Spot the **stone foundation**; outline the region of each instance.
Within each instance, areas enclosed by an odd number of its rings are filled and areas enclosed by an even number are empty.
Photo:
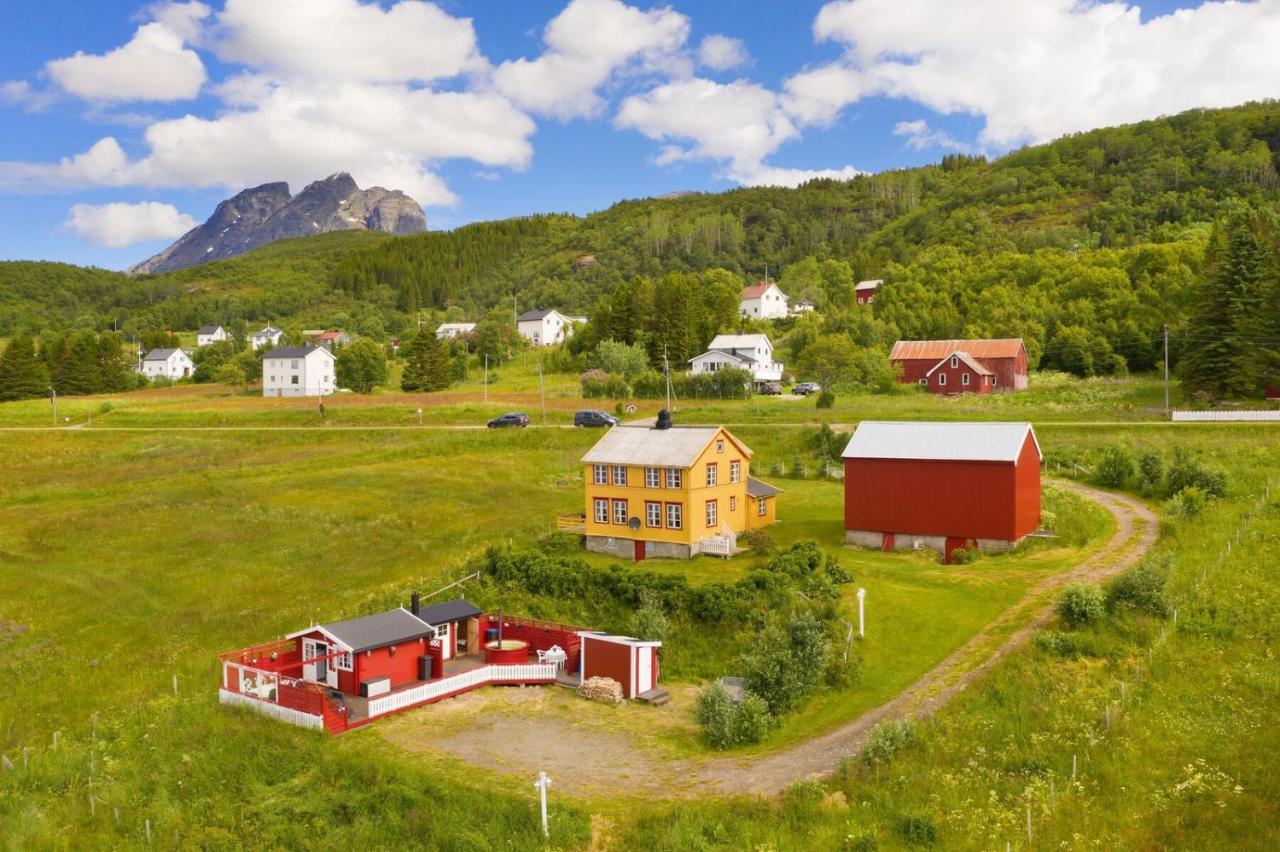
[[[894,535],[893,551],[915,551],[928,549],[945,554],[947,537],[941,536],[930,536],[899,533]],[[846,544],[879,550],[883,550],[884,533],[860,530],[846,530]],[[1014,550],[1022,540],[1014,541],[983,539],[976,539],[975,543],[980,551],[990,553],[1004,553]]]
[[[634,540],[623,538],[587,535],[585,539],[585,548],[590,551],[630,560],[634,560]],[[667,558],[688,559],[693,555],[691,545],[678,543],[646,541],[646,558]]]

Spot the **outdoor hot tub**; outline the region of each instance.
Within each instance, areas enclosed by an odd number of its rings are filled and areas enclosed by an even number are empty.
[[[528,642],[508,639],[499,641],[490,641],[485,644],[485,662],[489,664],[525,664],[528,659]]]

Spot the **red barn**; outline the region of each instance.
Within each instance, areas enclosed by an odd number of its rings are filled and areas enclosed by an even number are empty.
[[[975,393],[986,394],[992,391],[995,374],[965,352],[957,351],[939,361],[920,382],[932,392],[941,395],[955,395],[963,393]]]
[[[963,352],[992,373],[991,382],[994,391],[1022,390],[1027,387],[1029,370],[1026,350],[1022,339],[967,340],[899,341],[895,343],[889,356],[890,363],[901,365],[902,373],[900,380],[905,383],[925,383],[929,372],[954,353]]]
[[[1040,477],[1041,450],[1030,423],[864,422],[859,425],[844,452],[846,541],[850,543],[889,550],[930,548],[948,555],[957,547],[971,543],[984,550],[1009,550],[1039,526],[1041,510]]]

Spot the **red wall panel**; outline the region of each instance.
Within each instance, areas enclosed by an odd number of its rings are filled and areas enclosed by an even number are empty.
[[[631,666],[632,648],[626,645],[584,637],[583,646],[583,680],[593,676],[611,678],[621,683],[625,698],[631,698]]]
[[[971,539],[1014,540],[1037,528],[1040,513],[1039,464],[1034,444],[1028,435],[1017,465],[996,462],[845,459],[845,529]]]
[[[394,655],[390,653],[389,647],[376,648],[356,655],[355,670],[353,680],[357,687],[359,682],[385,676],[390,677],[392,688],[418,679],[418,658],[429,652],[426,646],[426,638],[399,644]]]

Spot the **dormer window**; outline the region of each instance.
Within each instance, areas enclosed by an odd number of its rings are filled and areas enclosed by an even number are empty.
[[[958,356],[953,355],[951,358],[951,368],[957,368],[959,363]]]

